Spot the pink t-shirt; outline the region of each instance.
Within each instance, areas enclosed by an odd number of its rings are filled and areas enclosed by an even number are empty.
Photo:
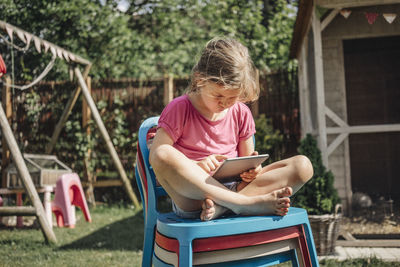
[[[174,142],[173,146],[192,160],[200,160],[212,154],[219,154],[234,157],[238,156],[238,147],[239,141],[249,138],[255,133],[255,124],[250,110],[245,104],[238,102],[229,108],[228,112],[225,117],[217,121],[210,121],[200,114],[191,103],[187,95],[184,95],[176,98],[167,105],[160,116],[157,129],[161,127],[167,132]]]

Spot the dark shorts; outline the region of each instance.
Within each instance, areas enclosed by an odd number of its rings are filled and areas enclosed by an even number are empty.
[[[185,211],[180,208],[172,201],[172,209],[174,213],[178,216],[182,218],[189,219],[199,219],[202,210],[190,211]],[[223,184],[229,189],[232,191],[236,192],[237,190],[237,185],[240,183],[238,182],[232,182],[228,183]]]

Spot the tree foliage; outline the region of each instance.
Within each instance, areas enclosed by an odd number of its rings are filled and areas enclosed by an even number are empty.
[[[198,0],[145,0],[141,1],[129,0],[123,1],[129,5],[127,10],[121,11],[117,5],[122,1],[90,0],[54,0],[50,1],[2,0],[0,4],[0,19],[45,39],[90,60],[93,64],[91,75],[97,78],[109,78],[132,77],[140,78],[157,77],[170,73],[181,76],[189,74],[196,60],[196,56],[207,41],[213,37],[223,35],[237,38],[248,46],[257,67],[262,71],[287,66],[287,58],[295,10],[293,3],[289,5],[286,0],[263,1],[251,0],[228,0],[220,1]],[[11,54],[14,53],[14,68],[17,80],[29,80],[38,75],[50,59],[50,55],[38,54],[32,46],[28,53],[21,53],[3,45],[0,40],[0,51],[8,64],[11,65]],[[67,64],[59,60],[47,79],[58,80],[68,78]],[[273,3],[274,9],[270,8]]]
[[[333,213],[336,205],[340,203],[340,199],[337,191],[334,185],[334,178],[333,173],[324,166],[322,160],[321,152],[318,147],[315,139],[309,134],[301,141],[299,148],[299,153],[308,157],[313,165],[314,174],[310,181],[297,192],[294,196],[295,206],[307,209],[309,214],[318,215]]]
[[[281,160],[283,140],[284,136],[280,132],[279,130],[273,128],[272,124],[272,120],[270,118],[266,118],[265,114],[260,114],[255,120],[256,133],[255,136],[255,150],[260,154],[269,154],[270,156],[269,163],[276,161]]]

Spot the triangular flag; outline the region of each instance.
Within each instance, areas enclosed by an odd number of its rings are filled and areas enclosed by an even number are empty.
[[[393,13],[383,13],[383,16],[388,23],[390,24],[394,21],[397,16],[397,14]]]
[[[22,42],[26,43],[26,40],[23,32],[19,30],[16,30],[17,35],[21,41],[24,41]]]
[[[45,42],[44,40],[43,45],[45,49],[44,51],[46,54],[50,46],[47,42]]]
[[[373,24],[378,16],[378,13],[367,13],[366,11],[365,15],[367,19],[369,24]]]
[[[13,41],[13,29],[10,27],[6,26],[6,30],[9,36],[11,41]]]
[[[55,48],[56,47],[54,47],[50,45],[48,46],[50,46],[50,50],[54,57],[58,56],[57,55],[57,52]]]
[[[26,49],[27,49],[29,48],[32,37],[32,35],[26,32],[24,33],[26,40]]]
[[[70,53],[69,54],[69,58],[73,61],[77,60],[76,59],[74,55]]]
[[[350,15],[352,11],[347,9],[342,9],[341,11],[340,9],[340,14],[345,18],[347,19]]]
[[[63,51],[63,56],[67,62],[71,61],[69,59],[68,52],[64,50]]]
[[[57,48],[56,47],[56,52],[57,56],[61,59],[63,59],[63,53],[61,49]]]
[[[33,37],[34,41],[35,47],[38,53],[39,52],[40,54],[41,50],[41,43],[39,38],[35,37]]]

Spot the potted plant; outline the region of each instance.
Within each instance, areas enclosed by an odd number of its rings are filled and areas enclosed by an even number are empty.
[[[319,255],[323,255],[332,254],[334,251],[337,238],[338,239],[340,222],[342,218],[340,200],[336,189],[334,186],[334,177],[332,172],[326,169],[322,162],[321,152],[318,147],[315,139],[309,133],[305,138],[301,140],[298,152],[308,157],[312,163],[314,170],[313,178],[295,194],[293,202],[295,206],[303,208],[307,210],[317,251]]]

